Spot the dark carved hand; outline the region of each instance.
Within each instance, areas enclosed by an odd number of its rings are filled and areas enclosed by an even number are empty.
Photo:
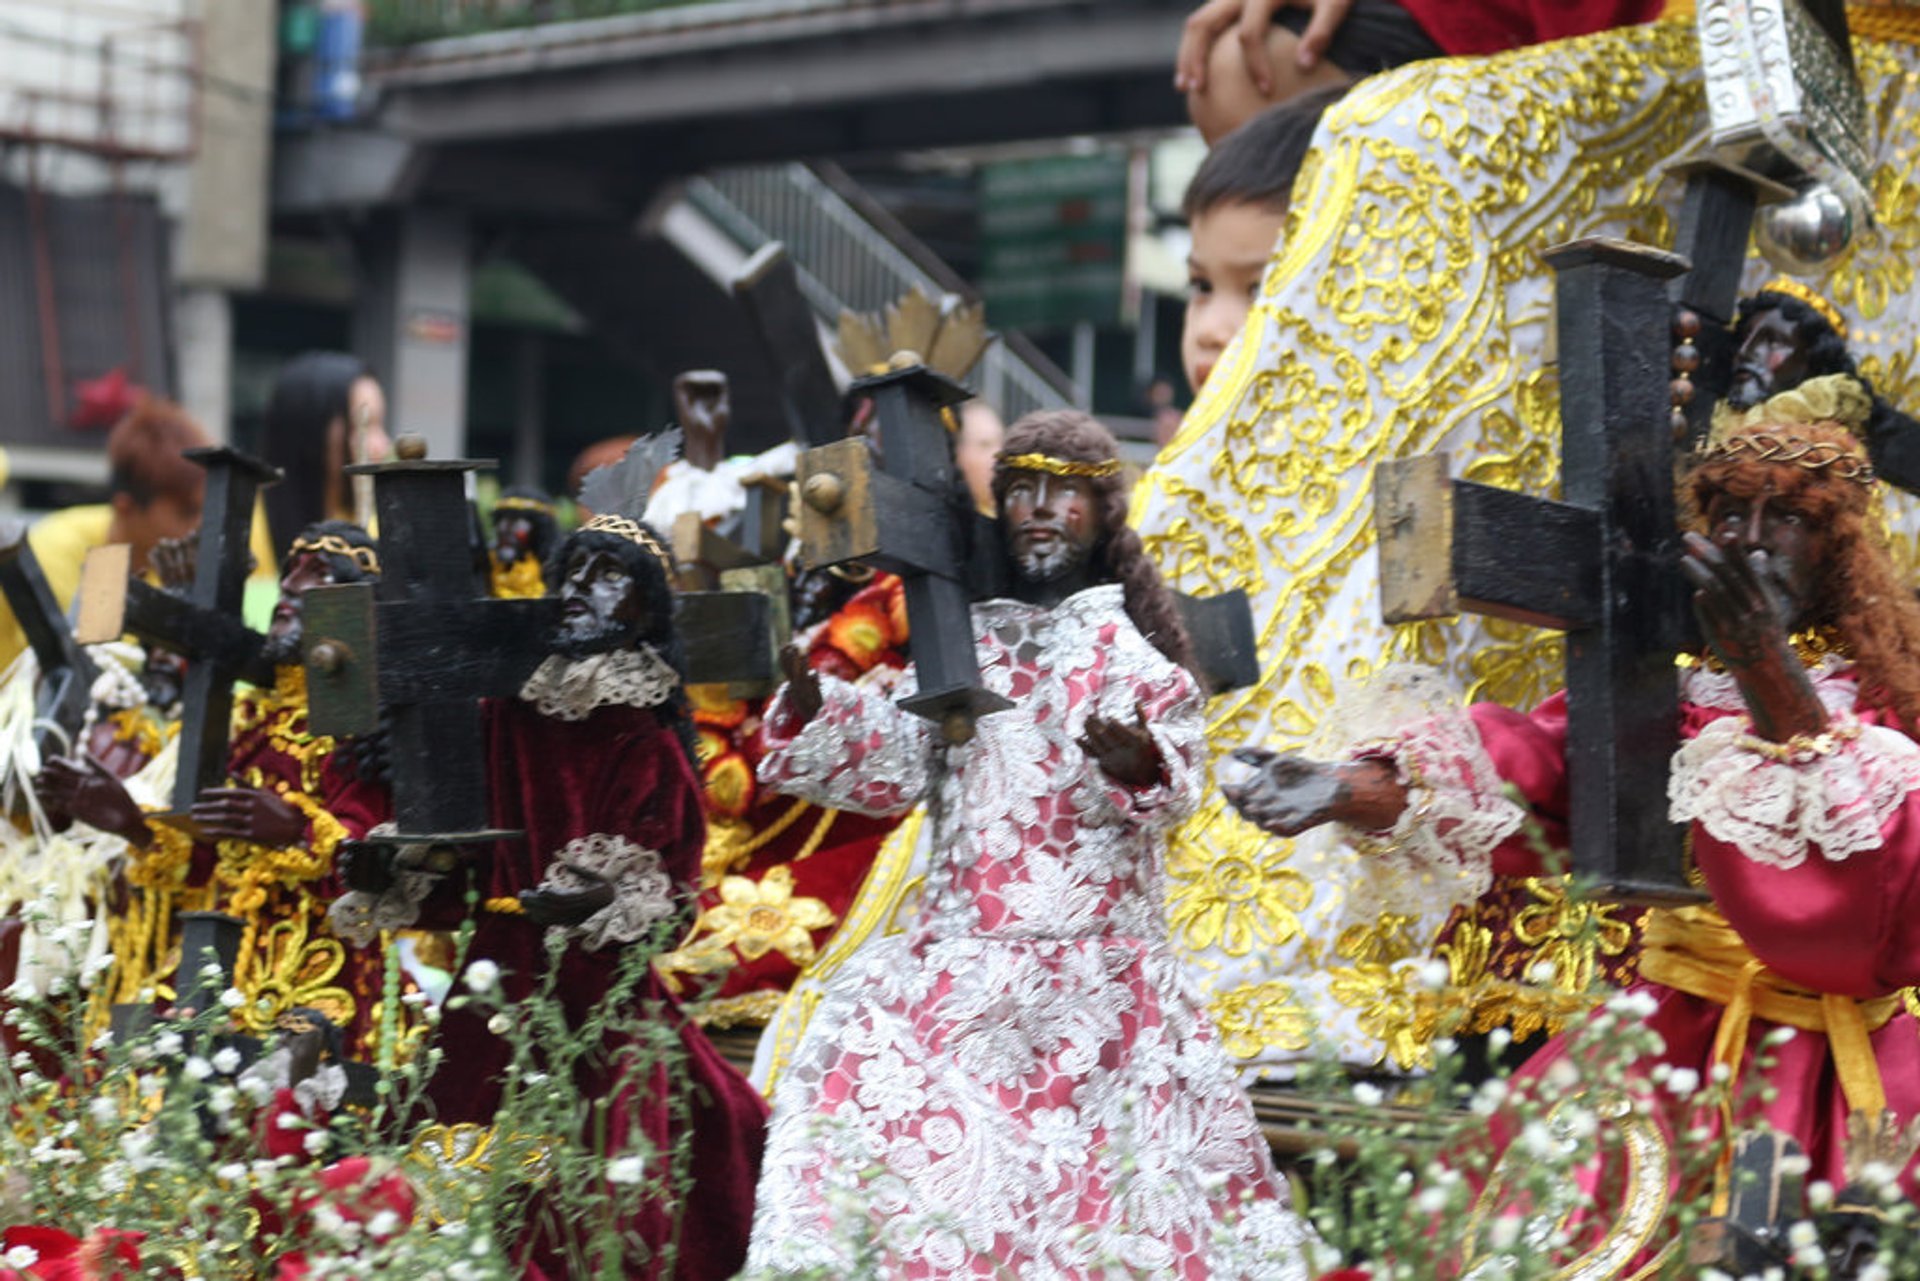
[[[1132,723],[1094,715],[1087,718],[1078,744],[1109,776],[1128,787],[1142,788],[1160,780],[1163,774],[1160,753],[1145,723],[1144,711],[1136,707],[1136,721]]]
[[[149,552],[148,560],[162,587],[172,591],[182,591],[191,587],[195,577],[199,531],[179,538],[164,538],[157,541]]]
[[[809,664],[806,656],[797,646],[789,645],[781,650],[780,661],[786,681],[787,699],[786,705],[796,719],[803,724],[811,722],[818,714],[823,704],[823,697],[819,679]]]
[[[573,873],[590,883],[579,889],[544,888],[521,891],[518,896],[528,920],[539,926],[573,926],[581,924],[613,902],[614,888],[611,882],[595,874],[575,869]]]
[[[47,809],[77,819],[105,832],[119,836],[137,846],[145,847],[153,837],[142,811],[120,780],[96,758],[89,756],[82,760],[57,756],[48,762],[34,785]]]
[[[294,1087],[314,1076],[321,1065],[326,1045],[325,1030],[316,1027],[288,1035],[284,1043],[289,1052],[288,1087]]]
[[[1243,817],[1273,834],[1290,837],[1335,820],[1374,831],[1392,826],[1406,806],[1406,793],[1390,765],[1372,760],[1336,765],[1260,748],[1240,748],[1230,758],[1240,766],[1240,778],[1221,778],[1222,793]]]
[[[1788,637],[1789,604],[1772,580],[1767,553],[1757,549],[1746,555],[1731,554],[1702,535],[1687,533],[1680,569],[1694,589],[1694,608],[1707,642],[1734,676],[1747,703],[1756,734],[1780,742],[1794,735],[1818,733],[1829,721],[1802,664],[1793,656]]]
[[[282,849],[300,845],[307,837],[307,818],[281,797],[269,792],[252,788],[224,787],[203,789],[192,806],[191,817],[198,828],[208,837],[242,840],[271,848]]]

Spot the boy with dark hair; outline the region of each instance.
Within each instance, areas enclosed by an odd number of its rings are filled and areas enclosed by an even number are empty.
[[[1345,85],[1314,91],[1266,110],[1222,140],[1204,160],[1189,184],[1182,206],[1191,230],[1188,303],[1182,330],[1182,362],[1191,390],[1197,395],[1219,357],[1245,321],[1285,223],[1293,187],[1323,113],[1345,93]]]

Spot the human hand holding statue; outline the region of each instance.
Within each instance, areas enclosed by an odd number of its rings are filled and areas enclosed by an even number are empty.
[[[1333,821],[1368,830],[1380,830],[1394,826],[1407,805],[1407,793],[1392,767],[1383,760],[1364,760],[1346,763],[1317,762],[1298,755],[1261,748],[1237,748],[1219,770],[1221,791],[1244,818],[1272,834],[1291,837]]]
[[[152,840],[152,832],[142,811],[119,779],[91,754],[83,758],[55,757],[48,762],[34,784],[38,795],[49,813],[75,819],[120,837],[143,849]]]

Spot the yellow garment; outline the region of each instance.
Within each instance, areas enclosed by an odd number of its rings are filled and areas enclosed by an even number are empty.
[[[1868,1038],[1899,1010],[1899,995],[1862,1000],[1811,991],[1789,983],[1766,968],[1715,908],[1703,906],[1650,912],[1645,928],[1640,972],[1645,979],[1726,1007],[1714,1043],[1714,1063],[1725,1065],[1737,1080],[1752,1018],[1826,1035],[1841,1087],[1851,1109],[1877,1113],[1885,1108],[1884,1086]]]
[[[509,566],[503,566],[490,554],[490,578],[492,596],[502,599],[522,599],[543,597],[547,594],[541,563],[530,558],[523,558]]]
[[[83,561],[90,550],[107,542],[113,511],[108,504],[75,506],[48,514],[33,524],[28,533],[28,542],[60,609],[68,609],[78,588]],[[0,608],[0,670],[10,664],[26,647],[26,635],[9,607]]]

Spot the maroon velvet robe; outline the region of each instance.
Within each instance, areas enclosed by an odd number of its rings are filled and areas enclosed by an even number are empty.
[[[480,901],[504,900],[540,884],[555,853],[575,839],[598,833],[614,834],[658,852],[679,896],[690,904],[697,885],[705,833],[699,785],[675,734],[648,708],[605,706],[576,722],[547,717],[517,698],[490,705],[488,720],[492,805],[496,827],[526,831],[525,840],[503,844],[473,865]],[[649,1205],[631,1227],[656,1249],[672,1234],[672,1214],[682,1216],[675,1278],[730,1278],[744,1263],[766,1121],[766,1103],[682,1013],[657,976],[650,972],[633,999],[674,1021],[684,1050],[692,1143],[692,1186],[683,1206]],[[507,1044],[469,1010],[448,1010],[442,1026],[443,1066],[428,1090],[442,1122],[492,1123],[509,1057]],[[542,929],[523,916],[482,909],[468,959],[488,958],[501,966],[503,994],[514,1003],[535,990],[546,965]],[[577,940],[568,945],[557,988],[570,1024],[584,1023],[610,988],[621,957],[617,946],[593,951]],[[673,1147],[669,1073],[661,1065],[641,1084],[631,1083],[610,1109],[608,1132],[623,1133],[637,1111],[641,1130],[659,1152]],[[615,1080],[603,1060],[580,1068],[575,1082],[585,1098],[603,1097]],[[563,1277],[558,1245],[543,1236],[534,1242],[529,1275]],[[465,893],[456,876],[426,906],[443,920]],[[652,1277],[658,1270],[635,1262],[627,1275]],[[605,1048],[609,1060],[621,1047],[610,1039]]]

